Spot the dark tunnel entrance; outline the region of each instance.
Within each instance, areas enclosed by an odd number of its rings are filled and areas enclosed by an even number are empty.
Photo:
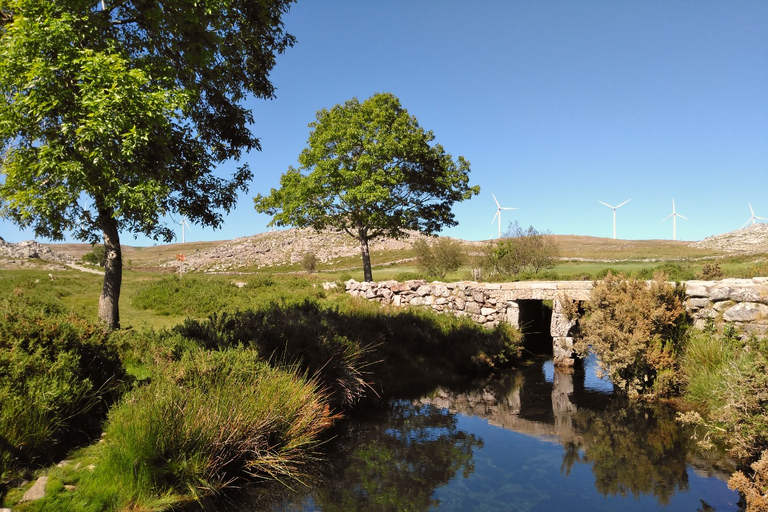
[[[539,300],[517,300],[519,311],[519,325],[523,335],[523,345],[525,350],[534,354],[543,355],[552,355],[553,351],[552,345],[553,341],[550,330],[552,314],[552,302]]]

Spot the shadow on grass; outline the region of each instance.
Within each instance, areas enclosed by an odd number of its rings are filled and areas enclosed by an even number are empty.
[[[295,304],[276,304],[259,311],[215,314],[204,320],[188,320],[174,329],[182,336],[207,349],[221,349],[241,346],[257,349],[264,358],[276,365],[298,365],[305,374],[317,377],[331,392],[336,405],[347,408],[361,401],[387,397],[414,397],[439,386],[450,387],[487,372],[496,366],[506,366],[518,358],[521,345],[519,334],[512,328],[503,325],[491,330],[481,327],[467,319],[459,319],[417,310],[386,310],[367,306],[345,305],[343,310],[338,306],[322,306],[312,299]]]

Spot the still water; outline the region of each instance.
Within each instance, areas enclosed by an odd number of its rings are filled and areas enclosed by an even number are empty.
[[[464,391],[440,390],[422,399],[391,401],[384,409],[350,421],[328,449],[331,462],[311,482],[278,491],[281,496],[277,503],[266,504],[267,496],[275,497],[275,491],[249,491],[232,506],[239,510],[267,510],[276,512],[345,511],[571,511],[651,511],[726,512],[739,510],[738,495],[725,486],[730,469],[726,460],[701,454],[675,420],[673,410],[629,407],[613,396],[611,384],[594,377],[593,361],[571,374],[555,371],[550,361],[542,359],[521,370],[510,371]]]

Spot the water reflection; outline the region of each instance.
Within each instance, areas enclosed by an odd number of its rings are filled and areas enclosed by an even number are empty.
[[[725,487],[726,473],[694,453],[687,434],[678,427],[671,410],[629,407],[614,398],[605,383],[595,383],[590,367],[569,373],[549,370],[543,360],[527,368],[502,374],[463,393],[444,391],[412,402],[396,401],[370,415],[347,423],[327,457],[331,461],[307,488],[282,495],[278,503],[267,507],[262,500],[252,500],[249,506],[240,504],[236,510],[309,511],[450,511],[483,510],[556,511],[647,510],[736,512],[738,495]]]

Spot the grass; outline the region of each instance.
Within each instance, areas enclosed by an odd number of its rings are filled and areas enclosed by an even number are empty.
[[[3,490],[2,485],[23,472],[29,478],[36,465],[13,466],[0,482],[0,497],[15,510],[162,510],[217,493],[223,488],[256,478],[296,482],[313,459],[317,445],[338,413],[364,402],[427,391],[437,386],[455,386],[498,365],[508,364],[518,355],[520,339],[515,330],[505,326],[489,331],[471,322],[426,311],[391,310],[347,295],[343,290],[328,293],[319,285],[323,277],[261,274],[234,278],[245,283],[244,287],[233,286],[231,276],[187,275],[180,281],[178,276],[126,271],[121,302],[123,327],[97,345],[117,356],[134,385],[109,412],[102,441],[69,454],[51,451],[42,464],[66,456],[72,463],[44,471],[51,478],[45,500],[21,505],[22,489]],[[96,322],[96,302],[101,286],[100,276],[70,271],[56,272],[54,281],[40,271],[0,272],[0,295],[49,304],[54,308],[10,338],[27,339],[34,323],[47,332],[66,327],[59,315],[73,315],[70,306],[82,314],[76,317],[88,331],[104,337]],[[26,402],[33,414],[44,404],[39,399],[17,400],[12,392],[2,399],[3,406]],[[21,369],[19,382],[30,380],[24,366],[9,365]],[[3,418],[26,418],[22,415],[3,410]],[[0,372],[0,383],[6,382],[10,372]],[[50,441],[56,436],[37,436]],[[72,387],[85,380],[78,377]]]

